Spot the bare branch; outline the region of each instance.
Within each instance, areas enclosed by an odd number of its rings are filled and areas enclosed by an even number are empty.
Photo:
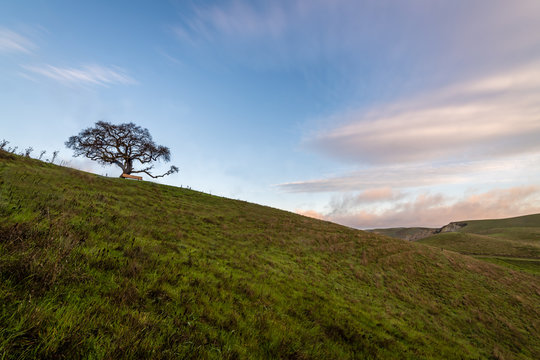
[[[158,178],[170,175],[174,173],[178,173],[179,171],[179,169],[175,166],[171,166],[171,168],[165,173],[164,174],[155,176],[145,171],[141,171],[153,178]]]
[[[103,121],[97,121],[94,127],[85,129],[75,136],[71,136],[65,144],[69,148],[74,149],[74,157],[83,156],[103,164],[114,164],[121,168],[123,173],[129,174],[136,173],[145,173],[154,178],[166,176],[179,171],[177,167],[172,166],[170,170],[161,175],[155,176],[150,173],[154,166],[150,165],[138,170],[133,168],[135,160],[142,165],[162,160],[165,162],[170,162],[170,148],[155,144],[148,130],[132,123],[125,123],[116,125]]]

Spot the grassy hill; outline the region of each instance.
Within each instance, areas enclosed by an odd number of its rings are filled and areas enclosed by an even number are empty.
[[[47,358],[153,358],[254,359],[261,358],[322,359],[384,358],[415,359],[427,358],[456,359],[540,359],[540,284],[536,277],[444,250],[360,231],[266,207],[175,187],[98,176],[0,152],[0,355],[2,359]]]

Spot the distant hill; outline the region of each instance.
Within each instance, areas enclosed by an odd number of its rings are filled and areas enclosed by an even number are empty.
[[[437,234],[441,233],[458,231],[468,224],[465,222],[453,222],[440,228],[414,227],[383,228],[379,229],[371,229],[366,231],[392,237],[409,241],[414,241],[428,237]]]
[[[444,227],[438,229],[428,228],[396,228],[371,230],[374,232],[397,238],[408,240],[416,240],[417,242],[458,252],[464,254],[476,256],[485,260],[518,269],[540,274],[540,214],[535,214],[503,219],[479,220],[469,220],[450,223]]]
[[[365,232],[263,206],[222,198],[191,190],[152,183],[104,177],[0,152],[0,343],[0,359],[71,358],[115,359],[252,359],[275,358],[300,359],[540,359],[540,284],[535,276],[471,258],[452,251]]]

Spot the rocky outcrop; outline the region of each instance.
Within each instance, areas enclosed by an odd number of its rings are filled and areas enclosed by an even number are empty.
[[[452,222],[442,227],[435,232],[436,233],[454,232],[458,231],[462,228],[466,226],[468,224],[465,222]]]

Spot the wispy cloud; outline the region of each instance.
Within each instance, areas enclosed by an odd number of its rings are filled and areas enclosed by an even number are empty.
[[[20,34],[5,28],[0,27],[0,53],[29,53],[36,47],[34,43],[26,37]]]
[[[91,85],[106,86],[116,84],[124,84],[129,85],[137,83],[133,78],[128,75],[124,69],[117,67],[107,67],[99,65],[88,65],[78,68],[58,67],[50,65],[39,65],[37,66],[24,66],[23,68],[30,72],[65,84],[80,85]]]
[[[243,2],[234,1],[225,6],[216,6],[200,7],[195,9],[196,18],[188,23],[190,29],[196,31],[204,31],[215,30],[227,36],[249,38],[257,38],[269,36],[276,38],[282,36],[289,27],[291,23],[284,8],[278,3],[264,5],[258,9],[251,4]]]
[[[363,48],[369,46],[377,29],[370,28],[367,19],[375,13],[380,14],[384,7],[372,3],[359,5],[356,1],[346,0],[327,1],[321,0],[305,1],[301,0],[273,1],[260,3],[236,1],[232,0],[212,4],[196,5],[181,19],[181,23],[174,27],[174,32],[182,42],[201,45],[210,44],[211,49],[222,48],[239,61],[253,65],[262,63],[283,64],[293,64],[299,61],[309,63],[332,58],[339,58],[351,53],[351,46]],[[390,34],[379,33],[379,37],[391,38]]]
[[[434,164],[425,163],[419,164],[391,165],[371,166],[343,175],[338,175],[326,178],[291,182],[277,185],[282,191],[294,193],[337,192],[348,192],[385,187],[402,189],[424,187],[445,184],[465,184],[481,180],[487,177],[501,181],[509,181],[515,176],[520,176],[522,170],[529,169],[539,157],[524,159],[511,159],[504,161],[480,161],[464,163]]]
[[[466,83],[454,85],[435,94],[427,94],[416,99],[407,100],[373,109],[367,112],[358,111],[337,115],[332,118],[332,123],[345,124],[332,129],[326,129],[305,140],[306,145],[337,158],[363,164],[392,164],[408,162],[444,161],[452,160],[467,161],[540,151],[540,75],[539,64],[535,64]]]
[[[457,201],[441,194],[424,193],[409,201],[396,203],[391,207],[381,211],[359,210],[352,205],[348,208],[342,203],[337,204],[340,208],[335,208],[336,204],[330,204],[331,209],[328,213],[323,213],[307,210],[296,211],[304,215],[335,222],[358,228],[377,228],[407,226],[442,226],[451,221],[483,219],[490,218],[501,218],[540,212],[540,186],[521,186],[467,195]]]
[[[190,10],[185,12],[174,31],[182,42],[193,44],[209,43],[212,49],[219,48],[231,50],[230,54],[241,61],[247,57],[250,62],[272,62],[303,66],[310,62],[345,62],[349,76],[354,72],[367,70],[376,71],[382,66],[386,74],[392,70],[388,63],[399,63],[399,70],[419,71],[425,76],[440,76],[442,66],[450,79],[463,70],[484,70],[493,66],[507,65],[525,57],[530,58],[540,38],[540,26],[537,20],[540,13],[540,4],[535,0],[522,0],[517,4],[502,0],[482,0],[473,2],[436,2],[428,0],[419,0],[412,2],[336,0],[277,0],[269,2],[247,2],[232,0],[209,4],[196,3]],[[389,62],[381,64],[381,58]]]
[[[407,195],[402,192],[388,187],[378,188],[365,190],[357,194],[353,193],[344,193],[340,195],[335,195],[331,200],[329,206],[331,210],[328,216],[335,216],[341,214],[345,214],[361,206],[387,202],[394,202],[402,199]]]

